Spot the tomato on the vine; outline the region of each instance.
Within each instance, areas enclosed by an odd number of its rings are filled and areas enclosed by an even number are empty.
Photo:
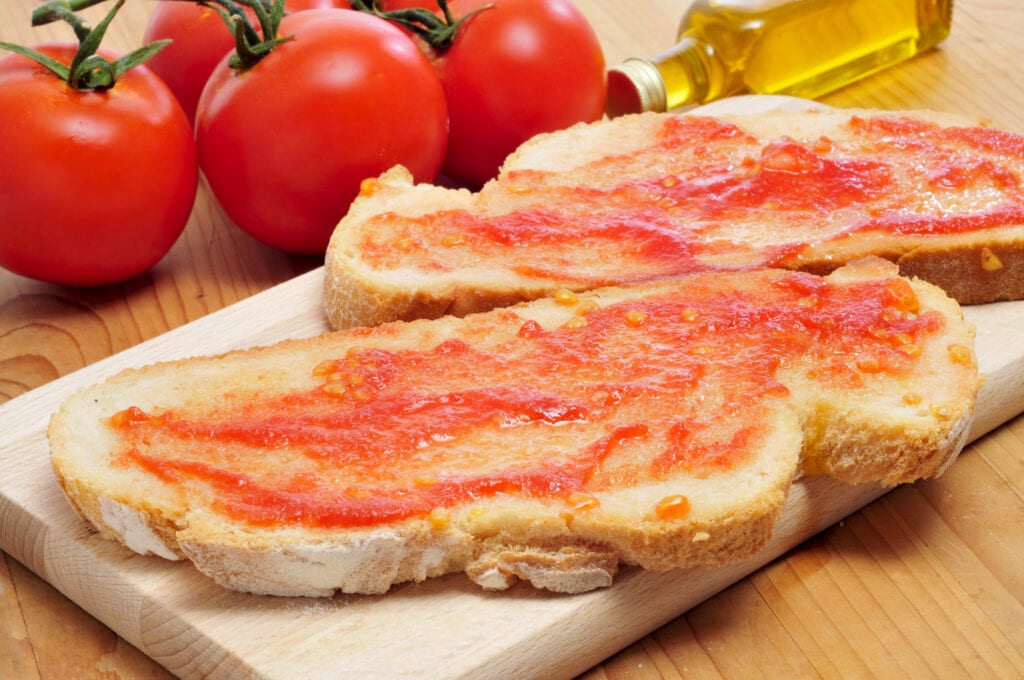
[[[284,39],[247,70],[237,73],[225,58],[214,71],[200,99],[195,128],[201,167],[215,196],[232,222],[264,243],[289,252],[322,254],[336,225],[358,193],[363,179],[374,177],[399,163],[408,168],[418,182],[431,182],[438,172],[446,147],[448,122],[443,90],[426,56],[406,34],[386,21],[362,13],[336,9],[303,11],[284,17],[277,35]]]
[[[0,165],[0,265],[18,274],[65,285],[97,285],[122,281],[147,270],[165,255],[185,227],[191,213],[198,183],[196,152],[189,123],[175,97],[157,76],[141,65],[122,73],[110,89],[77,90],[44,66],[18,53],[0,56],[0,158],[6,159]],[[35,50],[66,65],[72,62],[77,45],[41,45]],[[99,54],[112,62],[118,55],[100,50]]]
[[[480,9],[460,27],[451,46],[440,55],[435,64],[446,93],[451,129],[447,154],[442,171],[476,186],[495,176],[505,157],[532,136],[599,119],[603,115],[605,103],[605,65],[601,46],[590,24],[569,0],[456,0],[451,5],[457,17]]]
[[[196,107],[206,81],[218,63],[235,45],[232,33],[215,9],[188,2],[174,1],[160,1],[152,10],[144,36],[144,44],[170,38],[173,43],[147,61],[147,65],[164,80],[178,99],[190,120],[194,121]],[[286,10],[292,12],[321,8],[348,7],[346,0],[286,0]]]
[[[442,172],[460,181],[477,186],[496,175],[504,159],[522,143],[535,135],[599,119],[604,113],[606,89],[604,56],[598,38],[586,18],[570,0],[452,0],[444,4],[433,0],[377,0],[376,9],[360,8],[378,14],[421,7],[450,22],[456,31],[439,31],[430,36],[407,25],[435,48],[434,65],[444,86],[450,119],[449,147]]]

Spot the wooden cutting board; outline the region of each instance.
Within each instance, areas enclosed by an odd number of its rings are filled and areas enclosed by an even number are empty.
[[[806,479],[795,485],[774,540],[757,559],[730,568],[655,574],[629,568],[607,589],[576,596],[558,596],[519,586],[502,593],[484,593],[460,574],[396,588],[384,596],[343,596],[322,600],[254,596],[224,591],[186,564],[139,556],[94,534],[72,511],[58,487],[49,464],[45,429],[50,415],[69,393],[129,366],[318,334],[327,328],[319,305],[323,271],[317,270],[13,399],[0,409],[0,546],[168,669],[182,677],[353,678],[559,678],[579,673],[879,496],[884,491],[872,485],[853,487],[825,479]],[[1024,345],[1006,339],[1024,337],[1024,301],[965,308],[966,315],[978,328],[977,351],[987,382],[980,396],[971,438],[976,438],[1024,410]]]

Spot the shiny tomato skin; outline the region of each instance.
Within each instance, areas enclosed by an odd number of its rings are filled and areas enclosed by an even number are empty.
[[[457,18],[488,5],[462,24],[451,47],[434,62],[445,89],[450,119],[449,148],[442,172],[468,184],[478,186],[496,175],[503,160],[523,142],[536,134],[565,128],[579,122],[590,122],[603,117],[605,102],[605,64],[601,46],[589,22],[569,0],[455,0],[449,4]]]
[[[191,214],[198,183],[198,165],[190,126],[176,99],[161,80],[144,67],[137,67],[120,76],[114,88],[106,91],[79,92],[42,67],[21,55],[9,54],[0,58],[0,162],[0,265],[18,274],[63,285],[88,286],[120,282],[148,270],[164,256],[182,232]],[[35,49],[68,64],[75,50],[70,45],[42,45]]]
[[[440,13],[440,9],[436,0],[379,0],[379,6],[384,11],[392,11],[404,9],[418,9],[423,8],[436,13]]]
[[[419,183],[432,181],[440,168],[447,142],[447,112],[442,88],[428,60],[412,40],[390,23],[360,12],[326,9],[296,13],[283,19],[280,35],[293,35],[247,72],[235,74],[223,60],[209,80],[200,101],[196,123],[196,136],[201,168],[215,197],[233,223],[260,241],[289,253],[322,254],[337,222],[343,217],[365,178],[374,177],[397,164],[405,165]]]
[[[234,38],[224,21],[214,9],[187,2],[173,1],[157,2],[152,11],[144,34],[143,43],[148,44],[165,38],[174,41],[148,61],[147,66],[163,79],[175,94],[190,120],[194,122],[195,112],[205,82],[223,56],[234,49]],[[292,12],[349,5],[343,0],[287,0],[286,10]]]

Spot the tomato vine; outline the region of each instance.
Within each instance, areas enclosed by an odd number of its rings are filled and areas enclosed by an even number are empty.
[[[129,70],[143,63],[168,45],[170,41],[157,41],[112,60],[97,53],[109,25],[127,0],[119,0],[101,21],[95,27],[75,13],[105,0],[54,0],[36,8],[32,15],[32,26],[38,26],[60,21],[68,23],[73,29],[78,41],[78,48],[70,64],[66,65],[34,49],[6,42],[0,42],[0,48],[20,54],[43,66],[77,90],[105,90],[113,87],[119,77]]]
[[[436,0],[442,15],[440,16],[426,8],[414,8],[391,10],[382,9],[379,0],[352,0],[351,5],[354,10],[366,12],[395,23],[409,30],[423,40],[435,50],[442,51],[450,47],[454,41],[459,28],[467,19],[481,11],[492,8],[491,4],[476,9],[460,18],[456,19],[450,9],[447,0]]]

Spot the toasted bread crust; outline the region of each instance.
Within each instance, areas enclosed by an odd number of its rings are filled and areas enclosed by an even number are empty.
[[[915,276],[924,280],[942,282],[941,287],[951,296],[964,305],[982,304],[992,302],[1024,299],[1024,236],[1017,234],[1008,234],[1004,237],[992,237],[987,240],[971,244],[952,242],[945,247],[917,248],[899,256],[896,260],[902,272],[909,276]]]

